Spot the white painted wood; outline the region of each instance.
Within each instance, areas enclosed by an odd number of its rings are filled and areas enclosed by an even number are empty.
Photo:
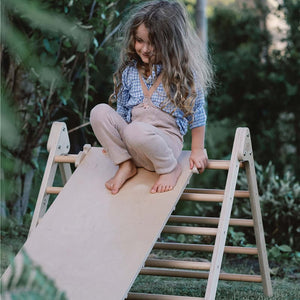
[[[39,221],[45,213],[48,205],[49,196],[46,192],[47,187],[52,186],[57,168],[57,164],[54,161],[55,156],[60,155],[67,154],[70,148],[70,144],[66,124],[61,122],[54,122],[52,125],[47,145],[47,149],[49,154],[46,166],[41,185],[36,204],[30,228],[29,232],[31,233],[37,225]]]
[[[222,261],[227,234],[229,223],[232,206],[240,163],[238,156],[240,152],[244,147],[243,143],[246,132],[245,128],[238,128],[236,132],[234,141],[230,163],[226,183],[224,194],[224,198],[221,211],[220,217],[220,221],[218,226],[218,230],[215,241],[215,245],[213,253],[207,286],[205,297],[206,300],[214,300],[215,298]]]
[[[157,179],[159,175],[142,169],[138,169],[138,174],[127,182],[117,195],[113,195],[104,187],[104,183],[115,174],[117,168],[103,152],[101,148],[92,148],[87,154],[63,189],[26,242],[23,248],[35,263],[41,266],[44,272],[57,283],[58,288],[66,292],[68,299],[75,300],[103,299],[116,300],[124,299],[140,270],[143,266],[151,250],[165,225],[192,173],[188,164],[189,152],[182,153],[180,160],[183,171],[174,190],[166,193],[151,194],[150,189]]]
[[[243,153],[244,158],[245,162],[245,167],[247,178],[250,195],[251,212],[253,217],[255,237],[258,251],[258,255],[261,277],[262,275],[262,279],[264,294],[269,297],[273,295],[273,291],[271,282],[270,273],[266,248],[262,218],[260,204],[255,167],[250,135],[250,132],[247,133],[245,144],[246,146]]]
[[[91,145],[90,144],[86,144],[85,146],[84,144],[83,151],[80,151],[76,158],[75,163],[75,167],[78,167],[79,165],[83,160],[91,148]]]

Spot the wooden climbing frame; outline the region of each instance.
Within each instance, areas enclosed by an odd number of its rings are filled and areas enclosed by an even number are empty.
[[[136,274],[131,279],[123,299],[184,300],[202,299],[213,300],[215,297],[219,280],[228,280],[254,282],[262,283],[265,296],[272,296],[272,290],[262,220],[250,134],[249,128],[237,128],[230,160],[209,160],[207,169],[222,170],[228,170],[227,178],[224,190],[217,189],[189,188],[185,186],[192,175],[187,172],[186,179],[178,184],[184,186],[178,189],[179,197],[174,199],[174,205],[170,205],[170,216],[167,212],[161,229],[157,229],[157,238],[162,233],[169,233],[199,235],[206,235],[215,237],[214,245],[193,244],[155,241],[145,253],[147,259],[141,261],[142,263],[137,267]],[[72,177],[70,162],[79,166],[92,148],[88,145],[77,155],[68,155],[69,147],[69,141],[66,127],[64,123],[54,123],[51,132],[48,143],[49,156],[30,230],[32,233],[47,210],[49,194],[58,194],[63,191],[64,187],[52,187],[57,167],[59,165],[64,184]],[[128,292],[137,274],[207,279],[206,292],[204,298],[169,295],[156,295]],[[220,272],[224,253],[257,255],[260,268],[260,275],[240,274],[231,274]],[[178,200],[185,201],[210,202],[221,203],[221,211],[219,217],[186,216],[171,215],[174,206]],[[147,258],[152,249],[213,252],[211,262],[197,262]],[[256,247],[240,247],[226,246],[226,239],[229,226],[253,227],[256,241]],[[231,218],[232,205],[235,198],[249,198],[251,206],[252,219],[243,219]],[[240,169],[245,169],[248,185],[248,190],[236,190],[237,179]],[[196,227],[167,225],[167,221],[182,224],[189,223],[196,224]],[[202,227],[197,225],[208,225],[212,227]],[[166,195],[161,195],[163,200]]]

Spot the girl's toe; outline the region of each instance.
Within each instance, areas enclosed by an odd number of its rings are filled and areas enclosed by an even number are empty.
[[[157,191],[157,185],[156,184],[152,187],[151,192],[152,193],[156,193]]]

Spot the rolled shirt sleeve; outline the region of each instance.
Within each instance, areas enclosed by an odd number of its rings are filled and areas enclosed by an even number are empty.
[[[128,67],[123,71],[122,76],[122,86],[117,96],[117,111],[120,116],[126,121],[128,122],[130,120],[127,120],[128,113],[128,109],[126,106],[130,96],[129,91],[130,88],[128,80],[128,73],[129,69]]]
[[[187,117],[187,121],[188,119],[190,129],[192,129],[198,127],[204,126],[206,123],[207,118],[205,108],[205,98],[202,89],[197,89],[197,96],[195,100],[195,104],[193,109],[194,113],[193,115]]]

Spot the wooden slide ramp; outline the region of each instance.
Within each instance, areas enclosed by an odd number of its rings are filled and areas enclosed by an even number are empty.
[[[153,194],[149,192],[157,177],[155,173],[139,168],[137,175],[126,183],[117,195],[113,195],[104,187],[104,183],[114,175],[117,169],[106,155],[102,153],[101,148],[91,148],[83,160],[38,225],[33,231],[23,247],[34,262],[42,267],[43,271],[56,282],[58,288],[66,292],[68,298],[81,300],[96,299],[119,300],[127,297],[127,293],[152,249],[175,206],[192,173],[188,166],[188,153],[184,152],[180,158],[183,170],[175,189],[167,193]]]

